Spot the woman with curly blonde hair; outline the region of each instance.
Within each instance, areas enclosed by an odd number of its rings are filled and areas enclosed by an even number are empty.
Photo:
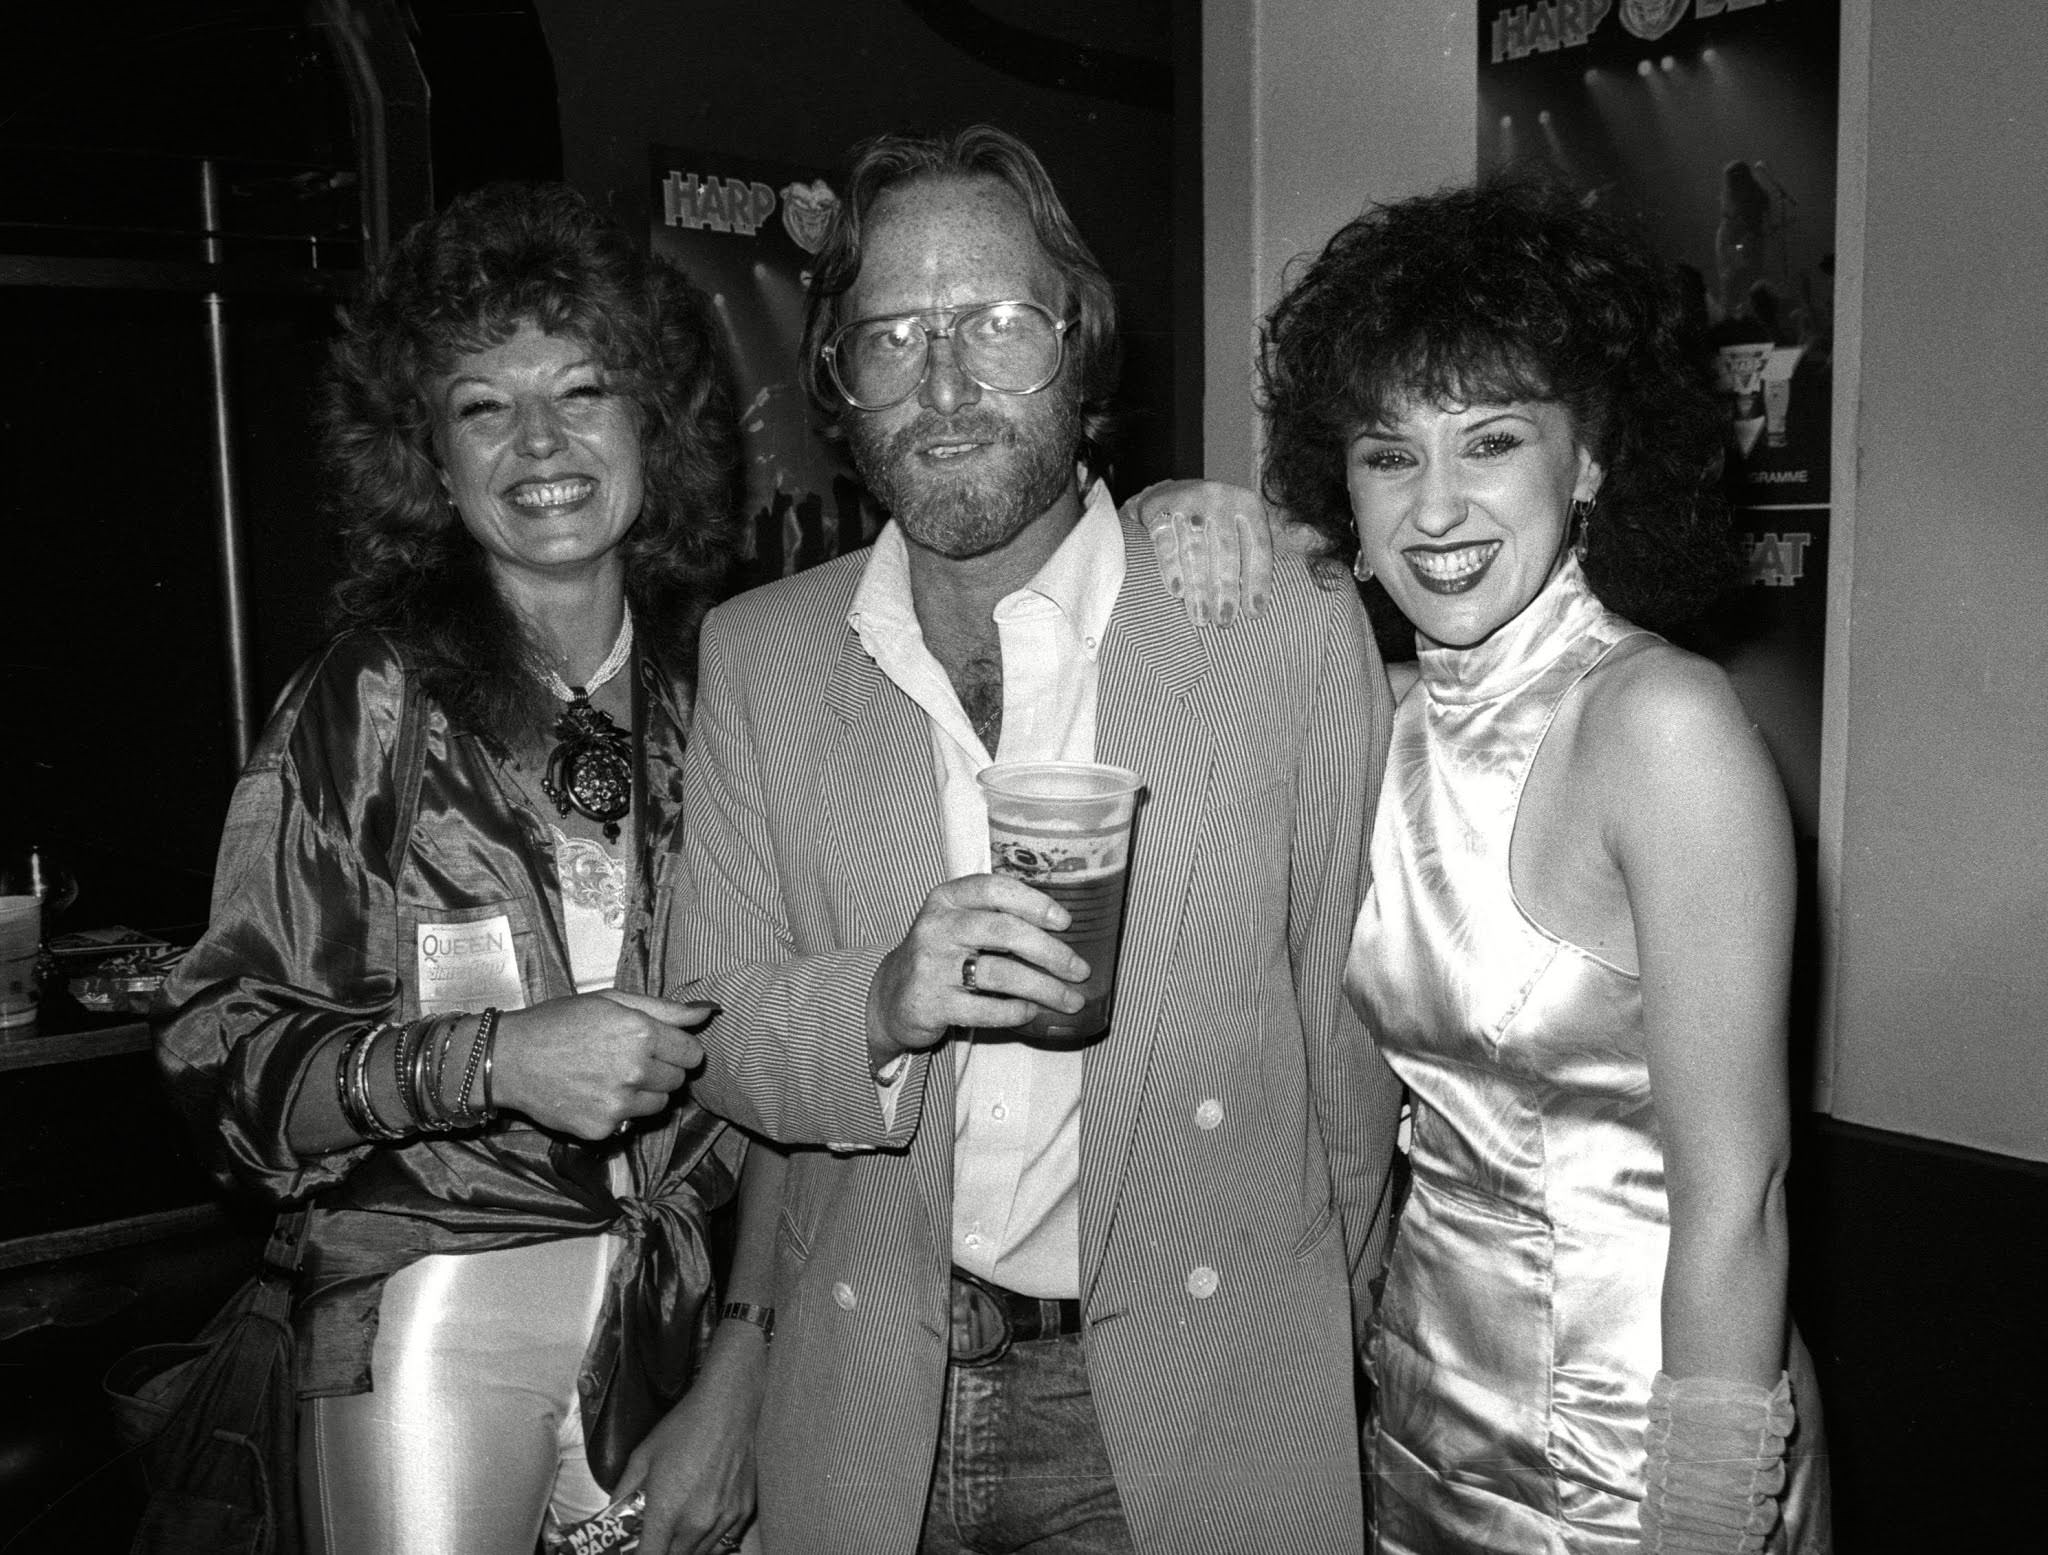
[[[564,186],[499,185],[463,197],[407,233],[345,316],[325,406],[325,453],[349,567],[335,595],[342,631],[290,684],[237,788],[220,857],[211,925],[178,974],[159,1053],[176,1095],[219,1145],[225,1176],[307,1216],[296,1298],[302,1518],[313,1551],[501,1555],[592,1513],[645,1476],[629,1457],[688,1388],[660,1430],[692,1442],[661,1493],[688,1498],[676,1550],[736,1546],[751,1509],[751,1428],[763,1330],[720,1320],[705,1222],[735,1195],[741,1141],[686,1095],[704,1009],[654,998],[697,624],[733,546],[733,413],[707,309],[685,283]]]

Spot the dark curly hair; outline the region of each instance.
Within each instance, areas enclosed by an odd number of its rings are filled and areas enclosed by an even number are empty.
[[[1349,564],[1359,548],[1346,486],[1346,454],[1356,432],[1417,400],[1444,406],[1531,400],[1560,403],[1605,474],[1584,534],[1584,571],[1603,603],[1637,623],[1662,628],[1689,619],[1736,578],[1737,556],[1718,482],[1724,424],[1695,320],[1686,309],[1676,273],[1628,227],[1553,183],[1516,172],[1371,209],[1341,228],[1294,282],[1264,323],[1260,361],[1261,401],[1268,429],[1262,480],[1267,497],[1322,533],[1328,564]]]
[[[846,409],[826,370],[821,349],[843,321],[839,300],[855,285],[862,265],[864,229],[877,200],[890,190],[916,181],[992,179],[1006,186],[1026,208],[1037,239],[1065,284],[1074,325],[1067,335],[1068,370],[1075,375],[1081,415],[1081,446],[1076,455],[1099,475],[1114,422],[1110,407],[1120,374],[1121,358],[1114,293],[1107,277],[1066,210],[1044,166],[1027,144],[1005,131],[985,124],[969,126],[949,137],[880,135],[856,145],[833,221],[812,268],[801,351],[801,382],[814,404],[835,418]]]
[[[464,195],[408,231],[341,315],[343,332],[333,348],[322,412],[323,454],[348,569],[332,594],[336,625],[378,627],[412,652],[425,688],[458,724],[502,744],[551,717],[551,703],[524,668],[532,657],[528,630],[490,581],[482,551],[448,503],[434,452],[430,387],[461,355],[501,344],[526,323],[581,343],[602,361],[609,383],[638,407],[643,455],[644,505],[620,547],[638,645],[686,683],[693,672],[696,630],[737,547],[737,431],[730,380],[716,328],[700,296],[678,272],[650,259],[624,230],[563,184],[498,183]]]

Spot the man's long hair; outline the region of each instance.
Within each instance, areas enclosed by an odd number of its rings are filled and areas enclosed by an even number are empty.
[[[835,418],[847,410],[823,365],[822,347],[843,323],[841,300],[857,281],[862,263],[865,230],[876,202],[890,190],[919,181],[992,179],[1012,191],[1028,213],[1037,240],[1064,283],[1072,326],[1066,334],[1067,366],[1078,392],[1082,431],[1076,457],[1100,475],[1112,422],[1110,407],[1122,365],[1113,288],[1066,210],[1042,162],[1022,140],[990,125],[973,125],[949,137],[889,135],[876,136],[856,146],[840,204],[812,270],[801,352],[801,382],[814,403]]]
[[[427,690],[458,724],[502,744],[545,721],[553,706],[526,670],[534,655],[527,628],[492,584],[483,553],[449,503],[433,448],[432,387],[462,355],[500,345],[526,324],[579,342],[603,364],[607,385],[631,401],[639,417],[644,489],[642,512],[620,545],[638,644],[685,684],[693,669],[696,628],[737,545],[737,431],[730,384],[716,329],[699,295],[677,272],[647,258],[629,235],[565,185],[501,183],[465,195],[409,231],[342,315],[343,332],[333,349],[322,413],[323,453],[347,568],[332,595],[336,624],[380,628],[412,652]]]

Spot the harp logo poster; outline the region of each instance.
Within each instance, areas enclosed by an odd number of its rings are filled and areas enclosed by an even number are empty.
[[[1724,412],[1724,481],[1752,584],[1730,609],[1706,623],[1697,642],[1725,666],[1772,747],[1803,830],[1817,827],[1820,695],[1830,510],[1839,0],[1481,0],[1478,45],[1478,166],[1533,169],[1577,188],[1584,203],[1633,222],[1672,264],[1700,329],[1703,368]]]
[[[879,526],[879,514],[862,490],[846,457],[801,389],[798,371],[808,269],[828,230],[839,198],[820,170],[693,148],[658,145],[651,147],[652,249],[684,272],[705,293],[723,330],[740,412],[748,541],[734,584],[745,587],[799,570],[870,542]]]

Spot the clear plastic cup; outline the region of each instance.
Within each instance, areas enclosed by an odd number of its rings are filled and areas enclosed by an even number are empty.
[[[1126,887],[1131,825],[1142,780],[1126,769],[1091,762],[998,763],[983,770],[978,778],[988,806],[993,872],[1021,879],[1065,906],[1073,918],[1069,927],[1055,935],[1090,964],[1082,1008],[1074,1014],[1043,1010],[1017,1033],[1053,1043],[1074,1043],[1100,1036],[1109,1026]]]
[[[41,936],[42,903],[38,895],[0,895],[0,1029],[32,1026],[36,1021],[40,996],[36,972]]]

